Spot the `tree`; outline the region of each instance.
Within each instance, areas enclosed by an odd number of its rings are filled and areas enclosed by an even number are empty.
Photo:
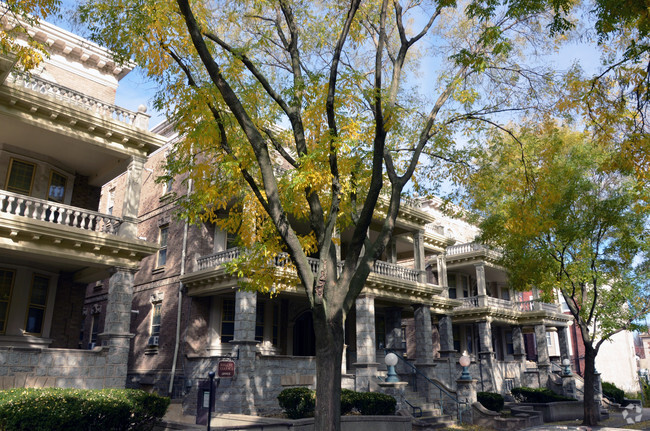
[[[491,137],[488,148],[483,149],[475,171],[467,171],[463,179],[471,205],[483,218],[480,224],[482,241],[502,250],[502,263],[508,271],[510,286],[520,290],[538,288],[548,297],[561,293],[580,331],[585,348],[584,425],[596,425],[599,419],[599,411],[594,402],[594,365],[600,346],[619,331],[638,329],[637,323],[650,309],[650,289],[648,266],[650,247],[647,212],[637,211],[640,198],[633,176],[625,176],[611,170],[610,165],[617,156],[593,141],[588,134],[574,132],[547,122],[540,126],[525,126],[515,135],[498,134]]]
[[[440,183],[440,162],[452,159],[449,145],[465,120],[480,121],[500,112],[510,112],[538,104],[538,91],[548,77],[541,71],[532,74],[522,66],[527,43],[542,35],[544,25],[556,32],[569,26],[562,14],[570,1],[473,1],[460,5],[453,1],[345,1],[235,1],[87,0],[79,12],[96,41],[114,50],[122,59],[133,59],[161,84],[156,106],[166,109],[185,139],[174,149],[169,166],[171,175],[183,174],[194,182],[193,193],[179,200],[189,219],[211,218],[223,227],[236,232],[247,255],[233,269],[250,276],[251,283],[244,287],[268,291],[272,286],[272,271],[265,271],[270,257],[286,252],[312,307],[316,335],[317,377],[316,430],[339,429],[341,365],[344,321],[376,261],[389,241],[400,207],[400,199],[412,177],[416,178],[412,191]],[[336,232],[353,231],[340,272],[336,249]],[[379,218],[381,227],[377,237],[368,237],[369,224]],[[416,82],[422,72],[432,90],[422,91]],[[318,257],[318,270],[313,272],[307,257]]]
[[[60,0],[42,0],[20,1],[11,0],[0,5],[0,53],[6,56],[15,57],[15,66],[20,70],[29,71],[38,65],[46,54],[46,50],[42,42],[33,39],[28,30],[38,24],[39,19],[44,19],[58,11],[60,4]],[[19,39],[26,43],[18,43]]]

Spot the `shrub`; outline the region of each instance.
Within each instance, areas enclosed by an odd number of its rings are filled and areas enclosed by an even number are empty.
[[[538,403],[545,403],[561,401],[575,401],[575,399],[562,396],[555,393],[547,388],[535,388],[522,387],[518,388],[513,388],[511,392],[514,398],[519,402]]]
[[[347,389],[341,389],[341,415],[345,415],[350,413],[355,406],[357,398],[357,392]]]
[[[355,406],[362,415],[394,415],[396,408],[396,401],[394,397],[382,393],[372,392],[358,392],[355,397],[356,399]]]
[[[169,399],[155,394],[149,394],[140,390],[124,389],[87,390],[52,388],[36,389],[26,388],[0,391],[0,429],[8,431],[19,430],[42,431],[75,430],[126,430],[141,431],[152,430],[165,413],[169,404]]]
[[[497,393],[487,392],[477,392],[477,400],[487,409],[492,411],[499,412],[503,409],[504,405],[504,397]]]
[[[305,387],[298,387],[296,388],[288,388],[281,391],[277,398],[280,406],[286,413],[290,419],[298,419],[313,416],[315,405],[315,393],[311,390]]]
[[[625,395],[623,390],[617,388],[615,384],[607,382],[602,382],[602,389],[603,395],[612,401],[621,405],[625,405]]]

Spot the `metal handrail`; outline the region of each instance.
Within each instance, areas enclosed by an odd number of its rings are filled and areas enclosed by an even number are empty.
[[[418,417],[422,417],[423,413],[422,408],[418,406],[415,406],[408,401],[407,399],[403,398],[403,401],[409,406],[410,406],[413,412],[413,417],[418,418]]]
[[[467,402],[462,402],[460,401],[443,387],[431,379],[419,370],[418,370],[416,366],[407,361],[405,358],[395,351],[391,349],[385,349],[386,354],[391,353],[395,354],[402,362],[410,367],[414,373],[422,377],[429,383],[435,386],[439,390],[441,395],[440,400],[440,412],[444,414],[444,405],[442,397],[442,394],[446,395],[452,402],[456,403],[457,409],[457,417],[460,423],[463,420],[461,415],[464,408],[462,410],[460,405],[467,406]]]

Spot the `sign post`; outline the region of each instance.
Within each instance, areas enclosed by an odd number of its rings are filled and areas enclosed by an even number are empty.
[[[218,362],[217,373],[218,377],[223,378],[231,378],[235,376],[236,367],[235,366],[235,362],[231,360],[222,360]]]
[[[207,431],[210,431],[211,423],[211,418],[212,408],[214,401],[214,395],[213,393],[214,389],[213,380],[214,382],[215,372],[211,370],[208,374],[210,387],[209,388],[209,401],[208,412],[207,427]]]

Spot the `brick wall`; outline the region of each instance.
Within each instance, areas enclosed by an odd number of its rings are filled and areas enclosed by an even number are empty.
[[[86,285],[72,282],[72,274],[62,272],[59,276],[55,300],[54,311],[52,321],[51,333],[54,337],[50,347],[55,348],[63,348],[76,349],[79,345],[79,335],[81,330],[82,318],[82,309],[84,305],[84,297],[83,295]]]
[[[97,211],[99,207],[101,191],[100,187],[91,186],[88,182],[88,177],[82,175],[76,174],[73,188],[73,192],[70,205],[88,210]]]

